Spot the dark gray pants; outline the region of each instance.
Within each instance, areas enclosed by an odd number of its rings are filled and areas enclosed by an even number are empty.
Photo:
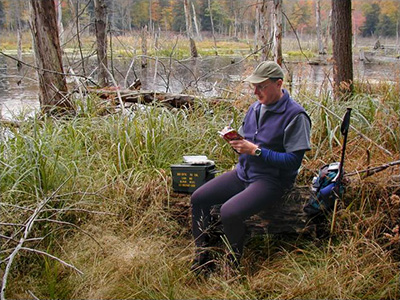
[[[207,243],[207,235],[210,223],[210,210],[213,205],[222,204],[220,212],[223,226],[223,230],[235,254],[240,257],[242,253],[245,235],[245,226],[244,221],[253,215],[261,211],[270,209],[277,204],[281,200],[285,190],[278,180],[258,180],[252,183],[245,183],[238,178],[235,169],[216,177],[199,188],[194,192],[191,198],[192,216],[192,232],[197,248],[203,248],[209,246]]]

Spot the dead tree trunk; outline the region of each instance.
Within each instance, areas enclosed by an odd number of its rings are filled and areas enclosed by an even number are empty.
[[[193,38],[190,38],[190,45],[191,53],[191,57],[198,57],[198,53],[197,49],[196,44]]]
[[[42,1],[30,0],[31,12],[31,29],[34,43],[35,57],[38,71],[40,95],[39,97],[41,109],[44,113],[51,114],[61,114],[73,111],[73,104],[67,96],[68,91],[62,63],[61,50],[57,26],[56,10],[54,1]]]
[[[195,42],[193,39],[193,32],[191,18],[190,8],[188,2],[188,0],[184,0],[184,8],[186,27],[187,36],[188,38],[190,43],[191,55],[193,57],[198,57],[198,54]]]
[[[60,43],[62,46],[64,43],[64,30],[62,20],[62,11],[61,0],[55,0],[56,4],[57,12],[57,21],[59,33]]]
[[[332,0],[332,25],[333,57],[334,64],[333,71],[334,89],[335,99],[346,99],[351,96],[353,89],[353,71],[352,48],[352,29],[351,6],[351,0],[346,0],[338,1]]]
[[[149,26],[150,36],[153,37],[153,27],[152,12],[152,0],[149,0]]]
[[[325,47],[328,48],[329,48],[329,44],[331,41],[331,32],[332,14],[332,8],[329,12],[328,17],[326,29],[326,31],[323,38]]]
[[[320,4],[320,0],[317,0],[315,6],[316,4],[316,26],[318,45],[318,50],[320,55],[326,54],[324,48],[322,40],[321,21],[321,16],[320,12],[321,12]]]
[[[274,61],[281,66],[282,66],[283,59],[282,52],[282,0],[274,0],[273,21],[274,25],[273,46],[274,44],[273,50],[274,48]]]
[[[400,49],[399,36],[399,20],[398,18],[396,25],[396,54],[398,55],[400,54],[400,50],[399,52]]]
[[[108,78],[107,65],[108,67],[107,58],[107,35],[106,31],[107,23],[107,18],[106,5],[105,0],[95,0],[94,5],[95,3],[95,26],[97,46],[98,75],[98,79],[99,85],[103,87],[108,85]]]
[[[263,0],[260,11],[260,37],[262,44],[261,56],[261,60],[263,61],[267,60],[269,55],[270,49],[269,45],[270,39],[270,37],[268,33],[269,24],[270,22],[268,5],[269,1]]]
[[[259,41],[260,31],[262,27],[262,21],[261,10],[258,4],[257,4],[255,8],[256,19],[254,31],[254,50],[255,52],[258,51],[259,47],[258,46]]]
[[[193,2],[191,3],[192,5],[193,15],[193,19],[196,31],[196,35],[197,39],[202,40],[201,32],[200,31],[198,22],[197,17],[196,11]]]
[[[84,56],[83,55],[81,39],[80,34],[80,11],[79,13],[80,5],[80,1],[78,0],[74,1],[70,0],[70,5],[73,17],[75,21],[76,33],[76,39],[78,43],[79,51],[81,59],[82,69],[83,75],[86,76],[86,72]]]
[[[214,26],[213,17],[212,13],[211,0],[208,0],[208,6],[210,17],[211,26],[213,39],[214,40],[214,44],[215,54],[218,55],[216,39],[215,34]]]
[[[21,12],[21,2],[22,1],[18,0],[15,5],[15,15],[16,19],[17,35],[17,56],[19,61],[17,65],[18,70],[19,74],[21,72],[22,64],[19,62],[22,61],[22,39]]]
[[[142,53],[141,66],[142,68],[146,68],[147,66],[147,30],[147,26],[145,25],[142,30],[141,33],[141,45]]]
[[[190,9],[188,5],[188,0],[184,0],[183,2],[184,6],[185,21],[186,27],[186,33],[189,40],[192,36],[192,27],[191,18]]]

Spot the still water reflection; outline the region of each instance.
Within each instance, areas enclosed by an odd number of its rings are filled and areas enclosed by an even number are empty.
[[[241,57],[208,57],[203,59],[191,59],[183,61],[177,61],[168,59],[148,60],[147,69],[140,68],[140,61],[134,61],[126,59],[118,59],[113,61],[115,82],[121,87],[129,86],[138,77],[142,83],[142,89],[162,92],[181,93],[193,93],[209,97],[217,97],[230,90],[236,90],[239,83],[259,63],[253,59],[245,60]],[[25,65],[19,73],[15,61],[0,55],[0,101],[1,117],[11,119],[23,112],[33,111],[39,108],[36,72]],[[291,74],[292,86],[292,94],[295,94],[305,88],[313,88],[317,90],[323,86],[328,89],[331,85],[332,65],[312,65],[305,63],[289,63],[285,66],[287,74]],[[374,64],[354,63],[354,75],[355,79],[367,81],[378,80],[390,81],[394,79],[396,72],[399,68],[399,60],[389,64]],[[95,74],[96,60],[91,57],[86,64],[87,68],[85,74]],[[26,56],[22,59],[29,64],[33,64],[33,56]],[[83,70],[73,69],[75,73],[83,74]],[[69,76],[68,80],[71,84],[76,81]],[[244,87],[243,93],[252,92]]]

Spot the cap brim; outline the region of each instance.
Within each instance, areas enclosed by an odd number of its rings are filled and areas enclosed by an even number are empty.
[[[254,75],[251,75],[242,81],[247,82],[257,84],[267,80],[269,79],[267,78]]]

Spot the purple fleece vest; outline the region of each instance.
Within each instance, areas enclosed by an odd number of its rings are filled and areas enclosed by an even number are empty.
[[[270,149],[279,152],[285,152],[283,143],[284,131],[288,124],[292,121],[294,117],[300,113],[305,113],[305,109],[292,99],[290,97],[287,91],[283,90],[284,94],[272,111],[268,109],[263,116],[260,125],[257,124],[257,117],[261,104],[257,101],[251,105],[244,119],[243,128],[245,139],[252,142],[260,147]],[[239,162],[236,167],[238,177],[243,181],[248,182],[252,182],[258,179],[264,179],[273,180],[285,187],[293,183],[297,175],[298,170],[284,170],[271,166],[260,157],[244,154],[239,155]]]

